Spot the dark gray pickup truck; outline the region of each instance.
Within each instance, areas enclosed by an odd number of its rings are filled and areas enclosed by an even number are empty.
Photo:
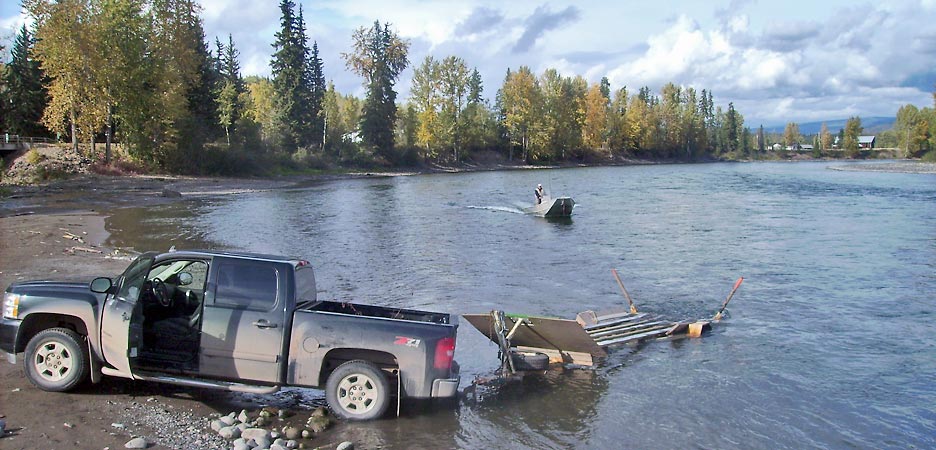
[[[269,394],[284,386],[324,388],[329,406],[341,417],[362,421],[383,416],[393,396],[415,398],[446,398],[455,396],[459,382],[458,365],[453,359],[458,317],[440,313],[317,300],[314,271],[307,261],[276,256],[204,251],[172,251],[140,255],[118,278],[97,278],[88,284],[41,281],[13,283],[5,290],[0,328],[0,349],[14,365],[18,354],[23,353],[25,374],[34,385],[48,391],[68,391],[89,378],[96,383],[104,375],[198,387]]]

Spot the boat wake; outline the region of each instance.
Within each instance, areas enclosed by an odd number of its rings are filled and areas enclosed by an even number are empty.
[[[521,209],[515,207],[493,206],[467,206],[467,208],[472,209],[486,210],[500,212],[504,212],[518,214],[525,214]]]

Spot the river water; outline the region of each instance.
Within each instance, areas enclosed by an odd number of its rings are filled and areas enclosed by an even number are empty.
[[[577,312],[625,305],[609,269],[616,267],[639,309],[673,320],[712,317],[739,275],[746,279],[729,307],[730,316],[704,338],[653,342],[615,349],[595,370],[555,370],[538,379],[480,390],[477,401],[466,399],[455,405],[404,409],[402,418],[338,426],[333,438],[353,440],[365,448],[713,448],[724,449],[827,448],[936,448],[936,263],[936,175],[852,172],[829,170],[836,162],[633,166],[429,175],[320,182],[298,189],[263,192],[119,211],[108,220],[110,244],[139,250],[204,247],[299,256],[311,260],[317,271],[319,298],[457,313],[502,311],[573,319]],[[497,348],[463,319],[455,355],[462,368],[462,389],[476,376],[490,376],[498,366]],[[577,203],[572,220],[549,221],[519,213],[530,202],[537,182],[556,195],[571,195]]]

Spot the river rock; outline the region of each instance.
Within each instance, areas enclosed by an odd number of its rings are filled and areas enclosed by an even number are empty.
[[[226,426],[230,426],[235,424],[236,422],[235,413],[231,413],[230,415],[219,418],[219,420],[225,424]]]
[[[146,449],[149,445],[148,441],[142,437],[136,437],[125,443],[125,448],[132,449]]]
[[[247,443],[246,441],[235,441],[235,442],[232,447],[233,450],[250,450],[251,448]]]
[[[235,425],[241,432],[249,428],[251,428],[250,424],[246,423],[237,423],[239,424]]]
[[[245,423],[249,422],[249,417],[247,412],[244,408],[237,417],[240,422]]]
[[[181,192],[166,188],[164,188],[161,193],[161,196],[167,198],[181,198],[182,196]]]
[[[310,415],[312,417],[324,417],[328,416],[328,411],[326,408],[322,407],[317,407],[319,408],[314,409]]]
[[[298,444],[299,443],[295,440],[287,440],[285,446],[288,449],[293,449],[297,448]]]
[[[211,422],[210,427],[213,431],[218,432],[227,425],[224,422],[219,419],[216,419]]]
[[[313,434],[312,433],[310,430],[304,429],[301,434],[302,438],[307,439],[311,438]]]
[[[223,428],[218,432],[220,436],[226,439],[235,439],[241,436],[241,430],[235,426],[229,426]]]
[[[270,439],[265,437],[255,438],[256,448],[261,449],[265,449],[270,447],[271,443]]]
[[[283,430],[283,433],[286,439],[296,439],[300,437],[301,432],[302,431],[295,427],[288,427]]]
[[[275,439],[270,447],[279,445],[277,446],[285,447],[286,440],[279,438],[281,439]]]
[[[265,429],[259,428],[249,428],[242,431],[241,436],[246,439],[255,439],[260,437],[269,438],[271,437],[269,431]]]
[[[309,429],[316,433],[320,433],[324,431],[329,428],[331,424],[331,420],[327,417],[315,416],[317,417],[310,417],[307,423]]]
[[[272,446],[271,444],[270,450],[287,450],[285,447],[277,444],[273,444]]]
[[[340,443],[336,449],[337,450],[353,450],[354,448],[354,443],[349,441],[345,441],[341,443]]]

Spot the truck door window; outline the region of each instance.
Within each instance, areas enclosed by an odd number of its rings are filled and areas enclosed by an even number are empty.
[[[139,298],[141,288],[146,279],[147,272],[153,262],[153,258],[140,257],[125,271],[122,277],[122,284],[118,293],[117,297],[123,300],[134,302]]]
[[[274,267],[267,263],[242,260],[229,260],[218,263],[218,278],[215,296],[215,304],[234,308],[266,311],[272,309],[276,302],[278,286],[278,274]]]

